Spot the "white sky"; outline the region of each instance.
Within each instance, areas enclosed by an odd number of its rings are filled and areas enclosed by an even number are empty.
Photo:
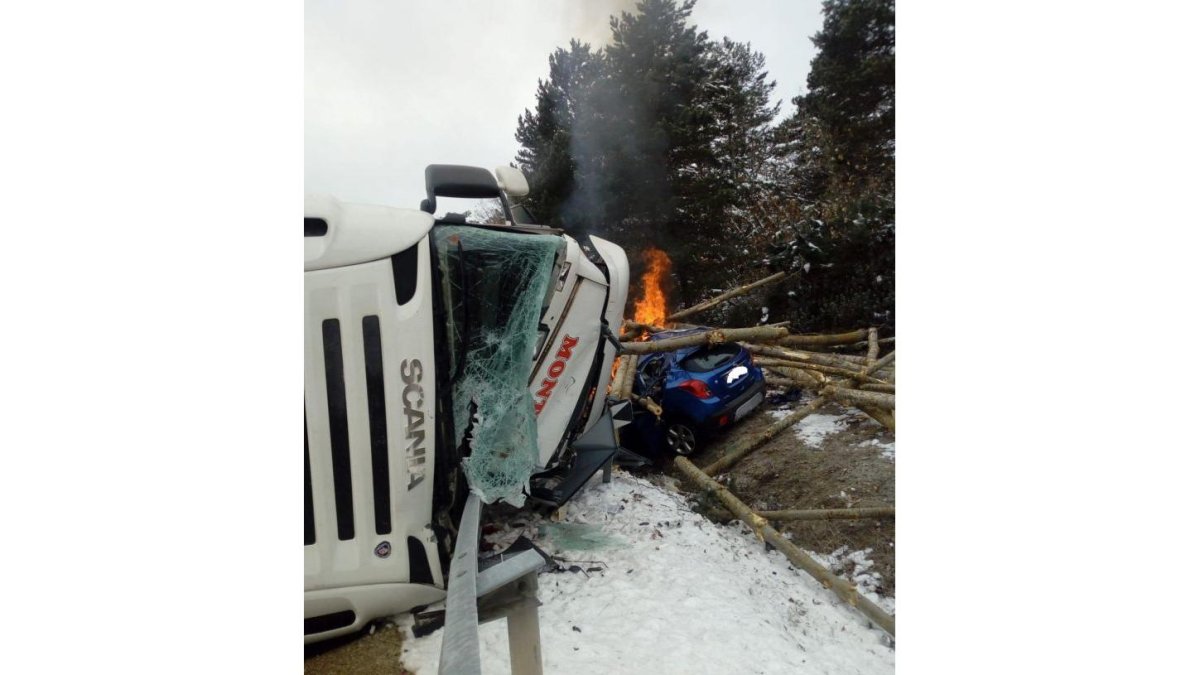
[[[609,34],[607,17],[621,8],[632,11],[634,1],[613,0],[517,0],[498,2],[477,0],[305,0],[305,190],[329,193],[343,200],[415,208],[424,195],[424,166],[433,163],[467,164],[491,168],[512,161],[518,147],[514,137],[518,115],[534,105],[538,79],[548,77],[548,55],[575,36],[598,46]],[[691,18],[714,39],[724,36],[750,44],[765,55],[769,77],[777,81],[775,98],[783,101],[782,113],[791,112],[790,98],[802,90],[815,51],[809,39],[821,26],[820,0],[699,0]]]

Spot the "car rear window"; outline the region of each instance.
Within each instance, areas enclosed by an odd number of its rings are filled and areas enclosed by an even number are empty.
[[[680,364],[683,369],[690,372],[704,372],[713,370],[732,362],[739,355],[741,348],[734,344],[726,344],[708,348],[702,349],[685,358]]]

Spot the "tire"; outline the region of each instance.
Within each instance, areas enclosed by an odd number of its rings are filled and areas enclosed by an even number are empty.
[[[694,429],[686,423],[676,421],[668,424],[665,434],[667,451],[686,458],[696,453],[699,439]]]

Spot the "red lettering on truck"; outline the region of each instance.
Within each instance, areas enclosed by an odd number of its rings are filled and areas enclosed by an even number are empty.
[[[547,372],[549,376],[543,380],[535,395],[534,409],[536,414],[540,414],[558,382],[558,377],[565,371],[567,362],[571,358],[573,348],[579,343],[579,338],[565,335],[557,353]]]

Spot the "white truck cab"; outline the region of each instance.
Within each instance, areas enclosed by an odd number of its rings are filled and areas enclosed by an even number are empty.
[[[443,600],[458,518],[469,490],[486,503],[502,500],[519,506],[526,499],[555,506],[566,501],[617,452],[607,392],[617,345],[612,329],[620,326],[630,277],[624,250],[595,236],[579,242],[556,229],[515,222],[509,199],[527,194],[528,186],[518,170],[432,165],[426,169],[427,198],[419,210],[342,203],[327,196],[305,196],[305,643],[357,631],[368,621]],[[468,224],[460,218],[434,219],[437,196],[499,200],[508,221],[502,225]]]

